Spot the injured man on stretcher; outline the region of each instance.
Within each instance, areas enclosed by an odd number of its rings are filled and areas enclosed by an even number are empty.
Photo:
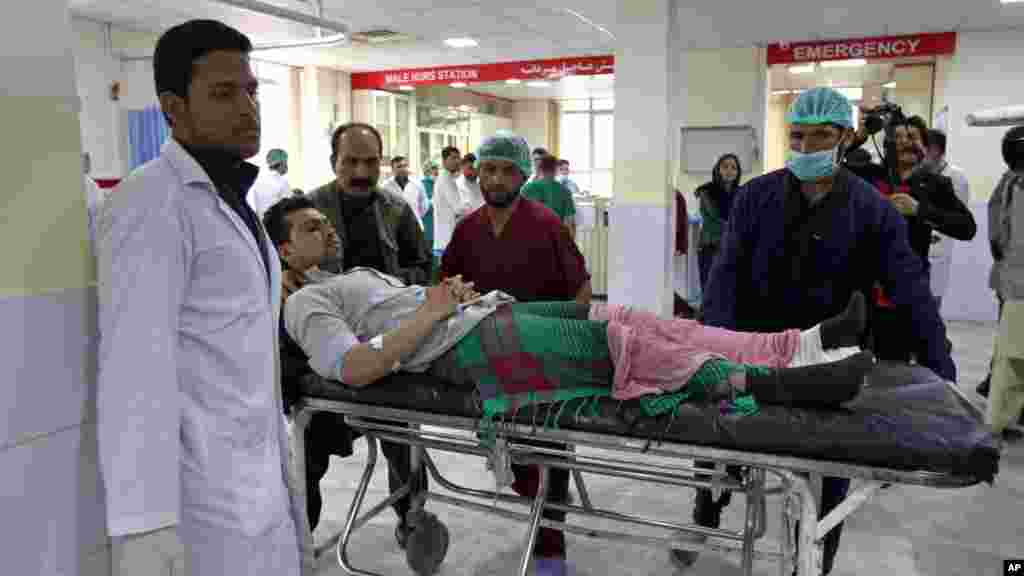
[[[728,401],[740,410],[755,412],[759,403],[811,407],[839,406],[857,396],[875,358],[868,352],[851,352],[835,360],[827,352],[856,344],[865,326],[864,296],[855,293],[844,313],[803,332],[794,330],[770,334],[743,333],[702,326],[693,320],[663,318],[627,307],[600,304],[582,305],[573,302],[521,303],[498,291],[481,296],[457,277],[432,287],[407,286],[398,279],[367,268],[357,268],[306,286],[289,297],[284,310],[285,329],[309,357],[309,364],[319,376],[355,387],[368,386],[394,371],[425,372],[454,383],[472,382],[481,397],[485,419],[509,415],[527,405],[559,403],[574,399],[608,397],[623,400],[641,397],[664,408],[684,402]]]

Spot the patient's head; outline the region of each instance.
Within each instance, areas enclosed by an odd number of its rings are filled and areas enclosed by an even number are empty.
[[[267,210],[263,218],[264,225],[282,260],[290,269],[302,272],[319,265],[329,258],[336,256],[340,248],[339,238],[334,228],[328,220],[314,205],[311,200],[305,197],[289,197],[281,200]]]

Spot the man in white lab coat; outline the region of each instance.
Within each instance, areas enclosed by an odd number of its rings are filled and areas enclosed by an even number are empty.
[[[266,157],[267,170],[262,171],[248,194],[247,199],[250,206],[261,219],[268,208],[282,199],[292,196],[292,191],[286,177],[288,170],[288,155],[283,149],[271,149]]]
[[[947,156],[947,138],[944,132],[929,129],[927,140],[928,144],[927,155],[928,164],[937,173],[950,179],[956,196],[965,206],[970,204],[970,195],[968,178],[963,170],[948,161]],[[941,309],[941,301],[946,292],[951,274],[953,239],[947,236],[940,235],[936,231],[933,235],[933,248],[929,255],[931,262],[931,284],[933,295],[939,300]]]
[[[434,210],[434,228],[433,249],[435,259],[439,259],[450,241],[456,225],[468,212],[468,206],[459,192],[457,180],[461,159],[460,151],[456,148],[449,145],[442,152],[442,159],[443,167],[435,182],[433,202]]]
[[[312,573],[312,556],[301,492],[292,489],[288,442],[278,381],[278,332],[281,280],[280,265],[274,249],[245,197],[259,169],[243,161],[259,151],[260,123],[256,78],[249,63],[250,41],[239,32],[213,20],[193,20],[168,30],[157,43],[153,61],[157,94],[173,135],[157,157],[131,174],[105,204],[99,225],[100,345],[98,384],[98,422],[101,469],[106,493],[107,525],[113,543],[113,575],[292,576]]]
[[[423,219],[430,209],[430,200],[423,185],[419,180],[410,178],[410,172],[408,158],[401,156],[396,156],[391,159],[392,176],[384,182],[383,187],[402,198],[412,207],[421,230],[425,229]]]
[[[471,153],[467,153],[463,158],[461,163],[462,175],[457,182],[459,191],[467,207],[467,214],[474,212],[485,205],[476,167],[476,156]]]

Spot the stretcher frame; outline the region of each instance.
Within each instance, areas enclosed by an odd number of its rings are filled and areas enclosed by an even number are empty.
[[[423,507],[428,499],[528,523],[518,575],[528,575],[532,549],[540,527],[554,528],[578,535],[702,552],[740,554],[742,574],[751,576],[755,560],[777,560],[780,576],[817,576],[821,574],[824,537],[878,492],[895,484],[943,488],[964,488],[980,483],[976,478],[938,472],[897,470],[836,462],[714,448],[667,441],[563,429],[540,428],[524,424],[502,422],[498,434],[508,439],[512,461],[541,467],[539,495],[529,498],[460,486],[443,478],[426,449],[487,457],[492,452],[478,443],[478,419],[309,397],[300,399],[294,410],[293,456],[299,479],[305,478],[305,429],[316,412],[340,413],[351,427],[365,436],[368,446],[367,461],[342,530],[315,549],[318,557],[335,546],[338,564],[352,576],[382,576],[353,566],[347,547],[354,532],[414,489],[407,484],[359,516],[376,463],[379,439],[411,445],[413,479],[423,466],[439,486],[460,496],[420,490],[412,500],[412,507]],[[738,531],[669,522],[597,508],[591,501],[582,478],[583,472],[669,486],[728,490],[745,495],[744,526]],[[673,536],[655,537],[614,530],[598,529],[541,518],[545,508],[568,512],[574,519],[593,518],[669,531]],[[857,481],[844,500],[823,518],[818,519],[818,496],[823,476],[848,478]],[[549,468],[567,468],[580,496],[580,504],[545,502]],[[780,513],[782,535],[776,551],[758,544],[767,526],[767,496],[784,497]],[[516,443],[517,438],[611,451],[624,457],[622,461]],[[679,464],[670,466],[625,458],[638,455],[715,462],[714,470]],[[953,383],[947,383],[975,415],[978,410]],[[739,480],[725,472],[724,465],[743,466]],[[529,513],[513,511],[496,503],[529,507]],[[705,537],[704,542],[692,540],[693,535]],[[408,427],[380,422],[408,423]]]

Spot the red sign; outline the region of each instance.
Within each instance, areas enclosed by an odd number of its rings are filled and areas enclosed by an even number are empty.
[[[956,32],[945,32],[913,35],[825,41],[772,44],[768,45],[767,60],[768,65],[854,59],[886,59],[933,55],[946,55],[955,53],[957,38]]]
[[[513,79],[524,80],[551,80],[573,75],[589,75],[610,74],[614,73],[614,56],[603,56],[568,58],[488,64],[481,64],[359,73],[353,73],[351,77],[351,89],[366,89],[395,88],[402,86],[419,86],[457,83],[474,83],[497,82]]]

